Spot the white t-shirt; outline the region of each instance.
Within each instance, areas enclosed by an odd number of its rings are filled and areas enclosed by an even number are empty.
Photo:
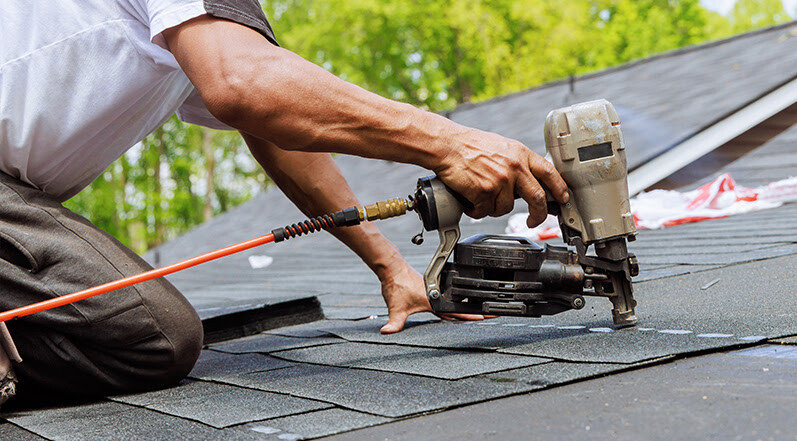
[[[222,11],[223,18],[245,17],[248,11],[235,12],[235,1],[217,0],[0,0],[0,170],[62,200],[68,199],[90,183],[129,148],[153,131],[176,112],[183,121],[220,129],[231,129],[217,120],[208,112],[195,89],[166,47],[161,32],[203,14]],[[259,17],[247,16],[242,22],[250,21]]]

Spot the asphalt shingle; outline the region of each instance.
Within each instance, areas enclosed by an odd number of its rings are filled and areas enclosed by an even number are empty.
[[[237,424],[284,416],[332,407],[328,404],[290,396],[220,384],[189,380],[176,387],[150,392],[131,395],[111,397],[112,400],[132,405],[144,407],[171,415],[201,422],[213,427],[222,428]]]
[[[266,371],[293,366],[293,363],[278,359],[265,355],[257,353],[239,354],[232,354],[224,353],[208,350],[203,350],[189,377],[197,379],[212,380],[224,377],[230,375],[235,375],[243,373]]]
[[[580,334],[558,339],[542,339],[525,345],[499,349],[500,353],[528,355],[553,358],[565,361],[603,363],[631,363],[671,356],[683,353],[696,352],[716,347],[723,342],[730,346],[736,346],[740,344],[739,340],[732,335],[725,338],[699,338],[692,331],[686,334],[674,333],[663,333],[658,330],[641,331],[637,328],[622,329],[609,332],[610,328],[604,328],[605,332],[590,332],[586,327]]]
[[[416,419],[401,421],[334,437],[335,441],[389,439],[393,441],[457,441],[463,439],[550,439],[570,441],[626,439],[631,440],[728,440],[732,439],[781,440],[793,438],[795,431],[794,410],[797,406],[797,397],[794,393],[794,379],[797,375],[797,364],[792,360],[741,356],[737,351],[691,358],[537,392],[465,407]],[[537,369],[551,368],[553,364],[545,364]]]
[[[306,439],[327,436],[351,430],[363,428],[391,421],[391,419],[348,410],[335,408],[298,415],[279,418],[243,425],[240,430],[252,431],[262,435],[264,440],[283,441],[297,439]]]
[[[268,353],[290,349],[322,345],[341,343],[340,339],[329,337],[305,338],[290,337],[262,333],[226,342],[210,345],[210,348],[216,351],[239,354],[244,353]]]
[[[6,419],[17,425],[51,440],[62,441],[102,440],[113,441],[125,441],[141,439],[157,441],[193,441],[197,440],[240,441],[258,440],[258,437],[242,432],[216,429],[203,424],[116,402],[101,402],[87,405],[47,409],[40,409],[4,415]]]
[[[401,417],[512,394],[530,390],[536,386],[511,382],[497,382],[477,377],[453,381],[411,375],[327,366],[301,365],[273,372],[252,373],[225,380],[230,383],[249,388],[285,393],[310,399],[323,400],[344,408],[389,417]]]
[[[7,422],[0,422],[0,439],[6,440],[23,441],[45,441],[47,440],[29,431],[25,430]]]
[[[437,378],[454,380],[487,373],[540,364],[551,360],[544,358],[510,356],[486,352],[470,352],[408,347],[395,345],[356,343],[343,344],[279,352],[275,356],[292,361],[306,363],[358,368],[390,372],[404,373]]]

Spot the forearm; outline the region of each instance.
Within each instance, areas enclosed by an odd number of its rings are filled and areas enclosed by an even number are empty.
[[[432,169],[448,151],[451,132],[466,129],[440,116],[409,105],[386,99],[340,79],[289,51],[272,45],[248,28],[210,21],[206,27],[222,26],[230,41],[237,41],[234,46],[210,37],[200,45],[207,48],[197,56],[205,58],[184,67],[213,114],[233,127],[262,139],[267,139],[288,150],[335,152],[415,164]],[[181,59],[179,44],[174,44],[172,50]],[[192,36],[196,38],[214,34],[210,32]],[[215,65],[219,69],[205,69]]]
[[[253,155],[272,179],[293,203],[308,216],[312,217],[333,212],[360,204],[329,154],[319,153],[311,153],[281,150],[272,143],[247,135],[243,135]],[[333,229],[329,231],[356,253],[380,278],[389,270],[394,270],[395,262],[402,259],[395,246],[381,234],[373,223],[367,222],[358,226]]]

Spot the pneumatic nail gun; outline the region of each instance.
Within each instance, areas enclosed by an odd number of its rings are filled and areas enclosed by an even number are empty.
[[[597,100],[551,111],[545,121],[545,143],[554,165],[567,183],[571,197],[567,204],[561,205],[548,196],[548,212],[558,217],[564,242],[570,246],[539,245],[521,237],[497,235],[479,235],[460,241],[459,221],[468,203],[433,176],[419,179],[416,191],[408,208],[417,212],[426,231],[438,230],[440,243],[424,275],[427,295],[435,313],[461,313],[539,317],[585,307],[584,295],[606,297],[613,303],[613,321],[616,326],[632,326],[637,322],[631,279],[638,274],[637,258],[627,250],[627,241],[635,240],[636,230],[630,208],[627,184],[627,167],[624,141],[617,112],[607,100]]]

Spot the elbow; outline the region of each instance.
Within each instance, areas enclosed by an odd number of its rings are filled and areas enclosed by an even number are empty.
[[[270,109],[265,106],[268,97],[271,93],[269,83],[266,79],[267,74],[262,67],[265,64],[247,57],[231,57],[222,60],[208,77],[208,81],[197,87],[207,108],[211,114],[222,122],[237,129],[244,130],[250,128],[255,124],[263,124],[269,117]]]
[[[223,72],[214,76],[213,80],[207,82],[201,86],[197,87],[208,111],[216,118],[226,124],[237,129],[242,129],[249,118],[247,116],[252,114],[252,105],[248,102],[251,98],[245,91],[245,85],[251,81],[245,73]]]

